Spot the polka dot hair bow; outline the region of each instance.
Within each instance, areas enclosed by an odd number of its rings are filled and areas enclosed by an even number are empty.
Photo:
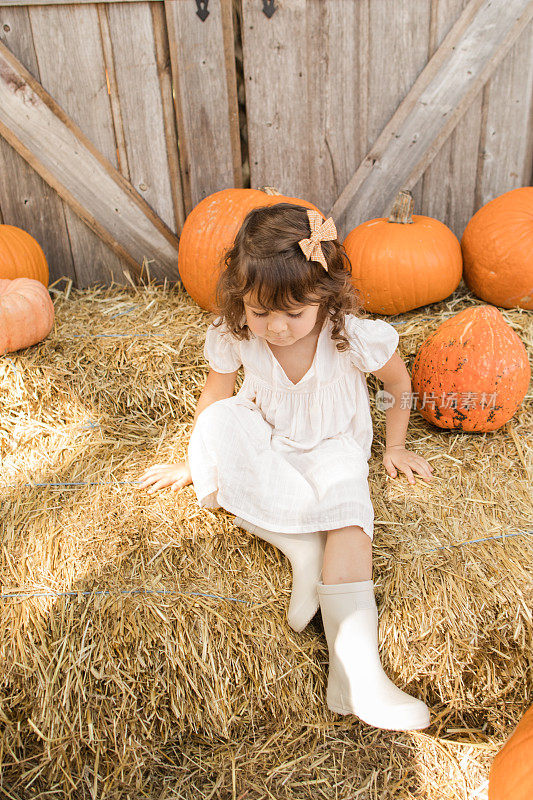
[[[324,222],[321,215],[312,209],[308,209],[307,212],[311,230],[311,237],[303,239],[298,242],[308,261],[311,260],[320,262],[326,271],[328,271],[327,263],[320,244],[321,241],[335,240],[337,237],[337,231],[332,217],[328,217]]]

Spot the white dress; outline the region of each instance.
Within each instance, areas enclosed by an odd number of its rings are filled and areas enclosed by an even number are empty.
[[[225,321],[218,328],[211,324],[206,333],[204,357],[214,371],[223,373],[234,372],[243,364],[244,380],[239,392],[233,397],[214,402],[200,413],[190,439],[188,457],[194,489],[200,506],[224,509],[267,530],[295,534],[359,525],[373,539],[374,513],[368,486],[368,464],[373,436],[368,389],[364,373],[377,370],[386,364],[397,348],[399,337],[394,327],[383,320],[361,319],[347,313],[345,327],[350,349],[340,353],[331,337],[331,320],[327,317],[320,332],[312,365],[296,385],[287,376],[266,341],[250,333],[250,340],[239,341],[228,331]]]

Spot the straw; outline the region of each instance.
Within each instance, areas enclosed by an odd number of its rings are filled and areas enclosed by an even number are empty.
[[[229,798],[437,798],[441,800],[485,798],[489,764],[526,709],[531,691],[532,600],[531,389],[514,417],[498,431],[477,435],[437,429],[412,410],[407,445],[435,466],[433,482],[388,477],[382,463],[386,415],[371,401],[374,437],[369,479],[375,514],[373,562],[383,668],[397,685],[429,703],[433,724],[425,732],[385,732],[326,710],[327,649],[319,616],[299,635],[285,622],[291,584],[289,564],[277,550],[234,525],[233,515],[222,509],[199,508],[193,487],[149,494],[136,484],[151,464],[185,459],[194,411],[208,372],[201,349],[212,315],[197,307],[180,285],[74,289],[71,283],[52,290],[57,322],[45,341],[1,360],[0,443],[2,457],[0,577],[4,603],[0,604],[0,789],[9,797],[128,799]],[[404,314],[398,324],[400,352],[409,370],[420,345],[442,320],[480,301],[461,286],[448,300]],[[532,317],[517,308],[500,311],[532,353]],[[368,376],[371,399],[382,384]]]

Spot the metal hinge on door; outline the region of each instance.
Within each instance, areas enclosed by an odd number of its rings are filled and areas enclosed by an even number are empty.
[[[204,21],[210,13],[207,8],[209,0],[196,0],[197,10],[196,14],[199,16],[202,21]],[[275,0],[262,0],[263,4],[263,13],[269,18],[271,18],[277,9],[278,7],[274,5]]]
[[[277,6],[274,5],[274,0],[263,0],[263,11],[268,18],[271,18],[277,9]]]
[[[203,22],[210,13],[207,8],[209,0],[196,0],[197,8],[197,14]]]

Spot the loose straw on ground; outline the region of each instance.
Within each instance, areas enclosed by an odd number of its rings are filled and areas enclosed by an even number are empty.
[[[371,405],[375,433],[369,477],[375,511],[374,578],[380,617],[380,638],[383,666],[396,684],[429,703],[433,722],[427,731],[400,733],[373,729],[354,718],[331,714],[325,704],[327,651],[319,615],[301,635],[291,631],[284,619],[290,594],[290,569],[280,552],[238,528],[224,509],[199,509],[193,487],[149,495],[134,485],[148,465],[184,459],[196,403],[208,372],[201,349],[211,315],[200,310],[179,285],[165,288],[146,286],[53,290],[57,323],[46,341],[1,360],[0,444],[2,459],[0,576],[2,595],[23,594],[0,603],[0,789],[14,797],[176,799],[193,797],[278,798],[338,797],[458,800],[484,797],[490,761],[523,714],[531,695],[532,612],[532,474],[531,390],[513,419],[497,432],[479,435],[438,430],[413,410],[406,443],[435,466],[433,483],[388,477],[382,465],[385,414]],[[400,334],[400,352],[410,371],[418,346],[441,321],[480,301],[461,286],[448,300],[390,319]],[[532,353],[532,316],[515,308],[501,311]],[[381,383],[369,375],[370,398]]]

